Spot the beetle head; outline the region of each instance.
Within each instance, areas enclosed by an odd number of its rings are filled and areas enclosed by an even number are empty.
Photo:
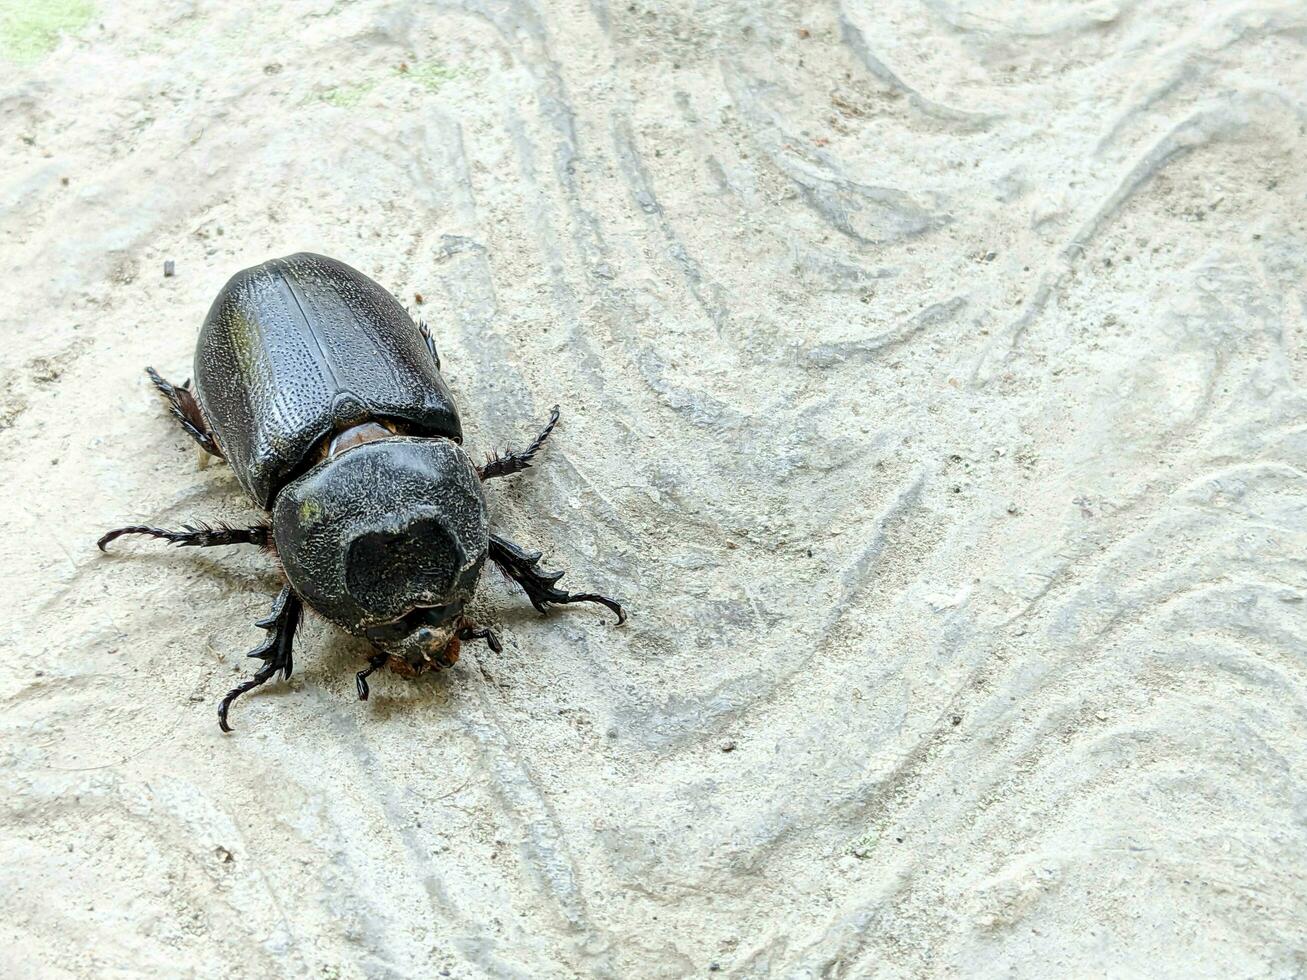
[[[465,451],[449,440],[396,437],[360,444],[322,462],[284,488],[274,504],[273,525],[278,552],[290,584],[316,610],[349,633],[365,637],[384,652],[403,659],[415,670],[452,663],[451,642],[460,626],[464,605],[470,600],[487,553],[488,523],[479,477]]]

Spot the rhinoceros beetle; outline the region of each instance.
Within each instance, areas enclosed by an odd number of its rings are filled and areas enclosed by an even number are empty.
[[[382,665],[406,677],[455,663],[462,640],[482,639],[497,653],[502,647],[493,631],[474,625],[464,613],[487,557],[518,584],[541,614],[551,605],[590,601],[608,607],[622,624],[626,616],[618,602],[600,594],[567,592],[556,587],[562,573],[540,570],[540,556],[490,531],[482,483],[527,469],[559,420],[557,406],[540,434],[524,450],[495,454],[477,467],[463,448],[460,416],[445,381],[432,333],[380,285],[339,260],[301,252],[240,271],[221,290],[202,325],[194,362],[194,384],[171,385],[150,367],[146,372],[182,428],[206,453],[226,459],[237,481],[267,518],[247,528],[196,523],[173,530],[137,524],[109,531],[98,540],[100,549],[124,534],[148,535],[181,546],[253,545],[275,555],[286,580],[268,616],[257,623],[269,636],[250,655],[264,665],[224,697],[218,710],[220,728],[229,733],[228,711],[235,698],[292,669],[292,644],[305,604],[345,631],[369,640],[375,651],[356,678],[359,699],[368,699],[368,677]]]

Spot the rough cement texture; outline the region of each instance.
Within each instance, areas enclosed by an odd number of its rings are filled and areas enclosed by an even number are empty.
[[[0,6],[0,591],[0,971],[6,976],[652,977],[725,976],[1297,976],[1307,972],[1307,206],[1307,8],[1302,3],[1025,0],[350,3],[6,2]],[[236,269],[302,248],[337,256],[378,279],[433,323],[475,453],[524,437],[558,401],[565,415],[539,468],[489,491],[495,524],[630,607],[620,630],[583,607],[540,620],[505,582],[487,574],[477,613],[503,631],[505,652],[470,651],[453,671],[414,682],[381,675],[367,704],[353,698],[365,646],[309,619],[292,679],[237,703],[232,737],[218,733],[215,703],[243,675],[278,580],[267,561],[235,549],[189,553],[132,541],[105,557],[92,547],[102,529],[133,521],[245,520],[253,513],[222,464],[205,467],[149,389],[142,367],[185,378],[200,319]]]

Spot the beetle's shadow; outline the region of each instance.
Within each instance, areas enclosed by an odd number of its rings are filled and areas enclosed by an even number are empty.
[[[276,569],[264,563],[234,563],[228,558],[199,553],[192,549],[171,549],[166,551],[120,548],[110,553],[108,557],[114,562],[154,569],[172,579],[195,583],[208,582],[223,596],[266,596],[269,605],[284,583]]]
[[[505,575],[496,575],[497,581],[490,585],[483,577],[479,596],[468,613],[477,623],[499,631],[502,626],[523,632],[535,629],[551,621],[560,620],[612,627],[617,617],[608,610],[588,602],[552,605],[543,613],[535,609],[519,587]]]
[[[297,645],[301,653],[298,661],[306,665],[302,675],[304,682],[319,687],[332,697],[337,693],[352,702],[357,702],[355,675],[368,666],[368,658],[377,651],[368,641],[343,632],[314,613],[309,628],[302,630]],[[451,697],[453,689],[464,681],[456,667],[428,671],[416,677],[403,677],[383,668],[373,673],[369,679],[370,695],[368,701],[359,703],[366,716],[381,719],[421,703],[444,701]]]
[[[264,565],[240,567],[214,557],[196,555],[189,558],[203,573],[204,577],[217,583],[225,594],[248,596],[266,596],[267,603],[271,603],[284,583],[276,569]]]
[[[347,634],[316,614],[308,611],[306,618],[308,629],[302,628],[296,644],[303,650],[302,661],[313,665],[305,670],[305,677],[320,675],[325,680],[346,675],[350,676],[366,667],[368,658],[376,651],[367,640]],[[311,650],[303,649],[310,646]]]
[[[363,713],[357,716],[361,723],[369,719],[380,721],[424,705],[438,705],[457,700],[467,687],[483,681],[486,666],[495,671],[494,654],[479,643],[464,643],[464,654],[453,667],[429,671],[415,677],[403,677],[385,669],[378,670],[369,677],[370,695],[368,701],[357,705]],[[297,639],[297,674],[303,683],[319,688],[330,697],[346,697],[352,702],[356,699],[355,674],[366,668],[368,659],[377,651],[367,640],[343,632],[310,610]],[[478,600],[468,611],[475,622],[501,632],[504,627],[522,635],[544,618],[531,607],[513,601],[514,597],[495,594]]]

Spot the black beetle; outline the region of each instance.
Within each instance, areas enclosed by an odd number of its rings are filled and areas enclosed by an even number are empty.
[[[496,653],[502,648],[493,631],[476,627],[463,614],[487,557],[523,588],[535,608],[584,601],[600,603],[625,619],[621,605],[604,595],[568,593],[556,587],[562,574],[539,570],[540,557],[491,532],[481,483],[526,469],[558,422],[557,406],[542,432],[526,449],[493,456],[478,468],[463,449],[460,416],[442,376],[433,337],[383,287],[345,264],[323,256],[301,252],[244,270],[231,278],[215,300],[201,329],[194,365],[195,386],[170,384],[151,368],[146,371],[182,427],[207,453],[226,459],[238,482],[270,518],[249,528],[201,524],[174,530],[139,525],[113,529],[98,540],[99,549],[123,534],[145,534],[183,546],[256,545],[278,558],[286,580],[269,616],[257,623],[270,634],[250,655],[264,662],[252,678],[226,694],[217,712],[224,732],[231,702],[281,672],[286,679],[292,672],[292,645],[304,602],[348,633],[367,638],[377,650],[356,678],[360,700],[368,697],[367,677],[383,664],[406,676],[455,663],[460,640],[484,639]]]

